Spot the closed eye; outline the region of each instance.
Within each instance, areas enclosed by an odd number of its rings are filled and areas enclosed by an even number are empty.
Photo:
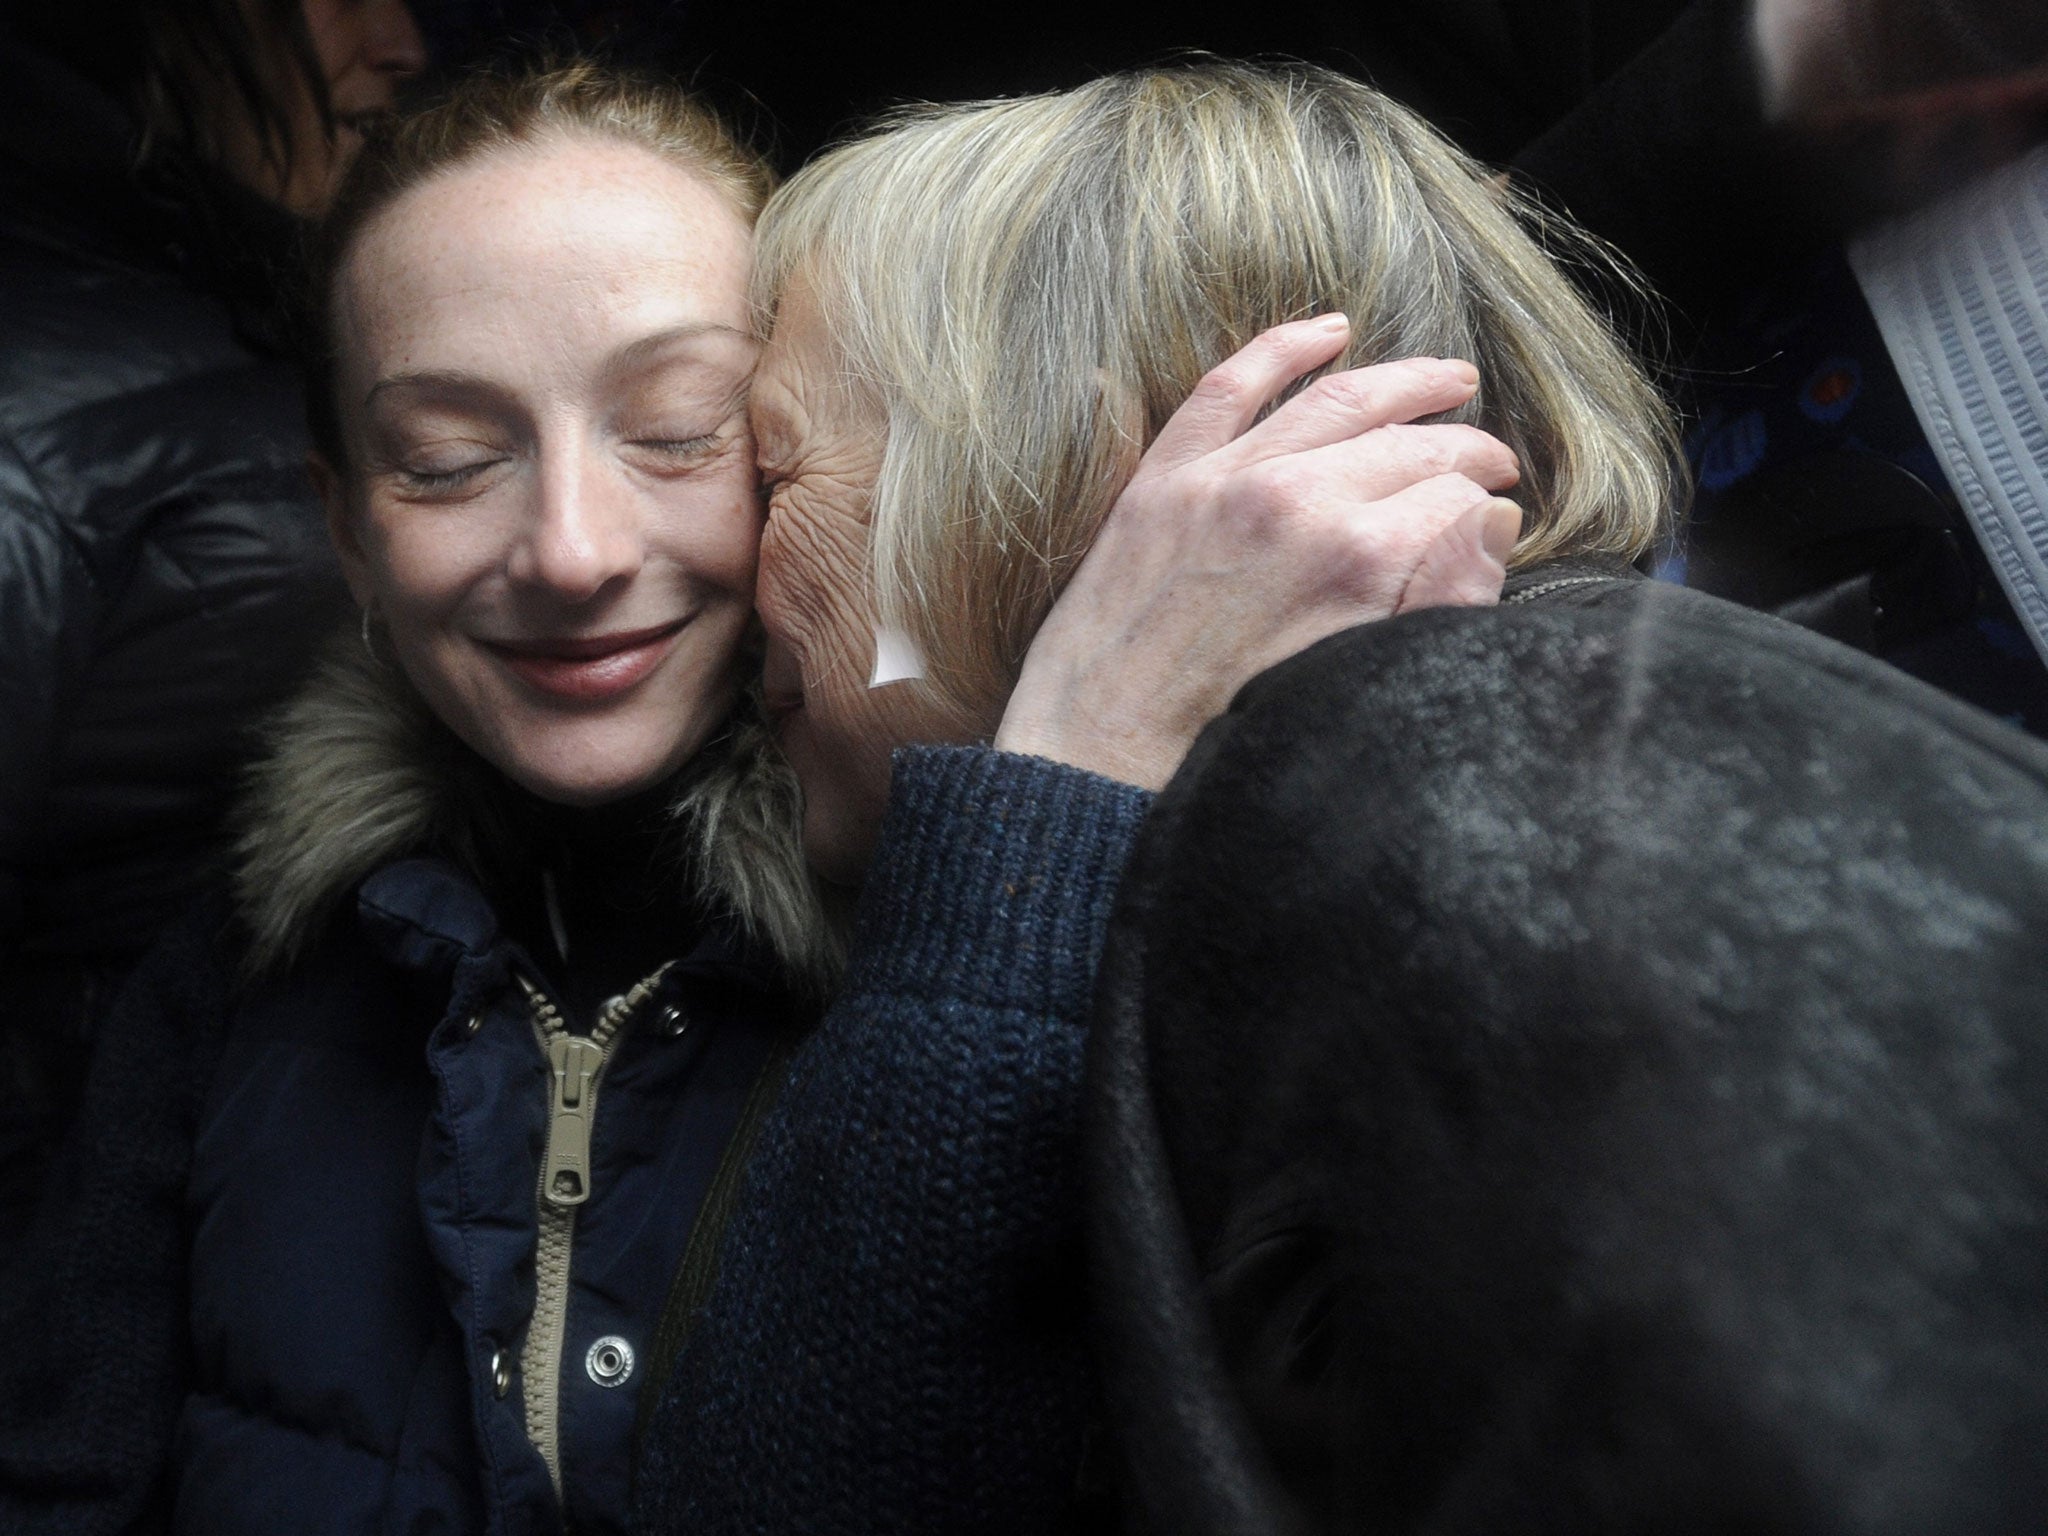
[[[715,433],[681,439],[661,438],[642,438],[632,440],[631,446],[651,451],[664,457],[679,459],[688,459],[702,456],[716,446],[719,440]]]
[[[407,490],[421,496],[443,495],[465,489],[486,472],[504,461],[495,457],[439,470],[424,469],[401,465],[394,466],[395,472]]]

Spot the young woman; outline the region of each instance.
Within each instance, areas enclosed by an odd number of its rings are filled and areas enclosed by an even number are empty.
[[[797,845],[797,802],[745,697],[760,511],[746,401],[757,348],[747,296],[750,230],[769,178],[713,117],[679,93],[581,67],[470,83],[370,146],[336,199],[320,265],[329,346],[313,412],[330,529],[363,618],[280,726],[249,800],[231,922],[195,925],[130,991],[96,1067],[87,1124],[1,1303],[19,1345],[0,1367],[0,1510],[9,1529],[172,1526],[200,1532],[624,1529],[637,1422],[707,1292],[726,1214],[754,1198],[747,1152],[795,1052],[807,1082],[853,1038],[920,1020],[966,1022],[949,1040],[896,1029],[896,1046],[985,1067],[990,1110],[965,1143],[925,1142],[936,1178],[1013,1208],[1034,1253],[1063,1229],[1030,1226],[1070,1173],[1076,1028],[1103,911],[1143,795],[1106,782],[1046,805],[1035,789],[1066,781],[1047,763],[909,780],[930,806],[965,793],[973,809],[903,828],[868,897],[922,936],[923,949],[857,942],[852,968],[917,1008],[834,1018],[800,1047],[836,958]],[[1266,552],[1265,604],[1217,629],[1213,656],[1154,655],[1161,720],[1113,739],[1165,759],[1274,644],[1427,597],[1491,598],[1500,575],[1479,534],[1511,511],[1454,469],[1503,484],[1513,469],[1499,445],[1458,427],[1361,441],[1352,454],[1300,454],[1464,399],[1471,370],[1439,365],[1367,373],[1341,409],[1289,409],[1235,442],[1256,407],[1337,348],[1342,330],[1306,325],[1270,336],[1210,385],[1129,505],[1201,531],[1201,559]],[[1079,732],[1122,707],[1086,667],[1106,629],[1087,621],[1032,665],[1050,678],[1041,708]],[[1030,1373],[986,1382],[987,1425],[1024,1424],[1023,1465],[1063,1466],[1065,1438],[1041,1433]],[[811,1507],[893,1522],[906,1435]],[[806,1131],[856,1148],[895,1133],[846,1096]],[[1065,915],[1014,901],[1048,841],[1060,849]],[[977,976],[1016,974],[1024,996],[987,1049]],[[888,1103],[921,1079],[884,1053],[858,1073]],[[886,1361],[908,1293],[860,1322]],[[1358,550],[1346,581],[1321,569],[1329,525]],[[919,1189],[862,1212],[883,1243]],[[1170,585],[1176,558],[1130,564],[1127,587]],[[1079,1345],[1069,1328],[1049,1342],[1063,1377]],[[1360,538],[1347,525],[1367,502],[1382,531]]]

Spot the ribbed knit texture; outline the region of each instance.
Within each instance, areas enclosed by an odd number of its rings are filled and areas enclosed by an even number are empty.
[[[1083,1032],[1101,940],[1122,867],[1151,797],[1142,791],[1038,760],[973,749],[916,749],[898,755],[889,811],[863,900],[848,987],[796,1060],[790,1083],[767,1124],[710,1300],[691,1332],[651,1423],[637,1482],[642,1528],[681,1533],[1042,1531],[1062,1528],[1073,1497],[1092,1393],[1081,1341],[1076,1127]]]

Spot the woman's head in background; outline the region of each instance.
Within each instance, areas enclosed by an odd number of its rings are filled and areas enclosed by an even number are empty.
[[[371,122],[394,108],[401,83],[427,65],[425,44],[408,0],[69,0],[27,6],[14,35],[49,53],[107,92],[133,115],[140,130],[139,157],[147,162],[174,155],[219,172],[299,216],[319,213]]]

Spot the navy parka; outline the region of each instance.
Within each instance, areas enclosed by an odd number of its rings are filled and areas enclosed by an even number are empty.
[[[540,1392],[521,1360],[548,1309],[536,1296],[537,1197],[555,1087],[522,976],[546,996],[550,985],[465,875],[436,860],[404,860],[373,875],[313,960],[242,1006],[225,1041],[194,1147],[190,1184],[193,1383],[176,1428],[176,1529],[224,1533],[318,1529],[558,1530],[550,1471],[528,1436],[529,1405]],[[660,1320],[697,1214],[754,1087],[773,1073],[802,1016],[765,965],[745,954],[729,923],[708,926],[626,1015],[597,1082],[585,1202],[575,1209],[560,1329],[557,1436],[568,1525],[586,1533],[624,1527],[636,1402],[653,1366]]]

